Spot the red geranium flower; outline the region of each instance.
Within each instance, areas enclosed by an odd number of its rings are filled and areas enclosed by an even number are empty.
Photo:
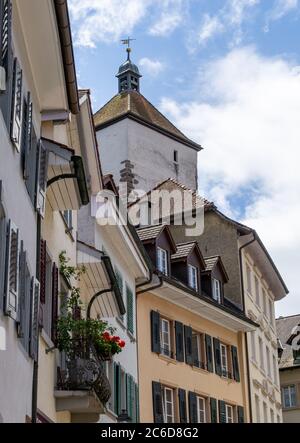
[[[102,335],[105,340],[110,341],[111,340],[111,336],[110,336],[109,332],[106,331],[106,333],[105,331]]]
[[[114,336],[110,339],[114,342],[117,343],[120,341],[120,337],[116,336]]]
[[[119,346],[122,348],[124,348],[126,344],[125,341],[121,340],[119,343]]]

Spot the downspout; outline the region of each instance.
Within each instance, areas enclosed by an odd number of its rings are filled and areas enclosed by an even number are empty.
[[[39,338],[38,336],[37,345],[37,361],[34,361],[33,367],[33,371],[32,394],[32,411],[31,415],[32,423],[37,423],[37,408],[38,386],[38,369],[39,347]],[[41,215],[37,213],[37,235],[36,239],[37,243],[36,252],[36,277],[40,282],[40,254],[41,232]]]
[[[151,287],[149,287],[140,291],[139,291],[136,293],[137,295],[153,290],[160,288],[163,284],[163,279],[160,275],[159,278],[159,283]],[[148,283],[145,283],[139,286],[143,286]]]
[[[250,375],[249,352],[249,348],[248,341],[247,332],[245,332],[245,341],[247,368],[248,389],[249,405],[250,419],[250,423],[253,423],[252,403],[252,399],[251,382]],[[240,267],[241,283],[242,295],[243,309],[244,314],[245,312],[245,299],[244,276],[243,268],[242,255],[242,250],[256,241],[255,230],[253,233],[253,237],[250,241],[243,245],[239,248],[239,263]]]

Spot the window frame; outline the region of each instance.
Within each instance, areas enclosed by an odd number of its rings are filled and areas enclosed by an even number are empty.
[[[261,299],[260,282],[258,277],[255,273],[254,277],[255,295],[255,302],[258,308],[261,308]]]
[[[226,418],[226,423],[234,423],[234,410],[233,406],[229,404],[225,404]],[[228,410],[231,410],[230,422],[229,420],[229,417]]]
[[[215,278],[213,278],[213,299],[219,304],[221,304],[221,281]]]
[[[168,255],[168,251],[158,246],[157,247],[157,267],[158,271],[167,276],[169,275],[169,270]],[[165,269],[163,269],[163,263],[165,263]]]
[[[199,279],[198,275],[199,275],[197,267],[191,264],[188,264],[188,284],[190,288],[198,292],[199,288],[199,284],[198,279]]]
[[[247,287],[247,291],[251,296],[252,294],[252,271],[250,266],[247,262],[246,265],[246,277]]]
[[[291,409],[297,407],[297,391],[295,383],[290,385],[284,386],[282,388],[282,400],[283,408],[286,409]],[[288,395],[289,405],[286,404],[285,399],[285,390],[288,390]],[[292,403],[292,397],[291,388],[295,389],[294,390],[294,397],[295,403]]]
[[[206,362],[205,347],[205,342],[204,344],[205,337],[204,333],[192,330],[192,351],[193,365],[195,368],[202,369],[206,370],[207,368]],[[196,364],[196,361],[194,357],[194,338],[196,338],[197,342],[197,360],[198,364]]]
[[[221,367],[222,377],[228,378],[228,370],[229,366],[228,357],[228,347],[226,344],[222,343],[220,343],[220,353]],[[224,364],[223,357],[225,357],[225,366]],[[224,353],[222,352],[225,351]]]
[[[168,319],[164,317],[160,317],[160,341],[161,345],[160,350],[160,354],[166,357],[172,358],[172,345],[171,328],[172,324],[171,320]],[[163,328],[163,324],[167,324],[168,326],[168,331],[164,331]],[[164,334],[167,334],[168,338],[168,342],[165,342],[164,338]],[[167,351],[168,347],[170,349]]]
[[[196,398],[197,404],[197,423],[207,423],[207,417],[206,404],[206,400],[205,398],[201,396],[197,396]],[[202,410],[199,406],[200,401],[204,402],[203,403],[203,408]],[[204,421],[201,421],[200,419],[201,413],[203,413],[204,419]]]
[[[164,423],[175,423],[175,400],[174,389],[167,386],[163,386],[162,389],[162,395],[163,413]],[[167,404],[171,405],[171,413],[172,415],[167,414]],[[171,401],[167,401],[167,397],[166,395],[167,391],[171,393]],[[172,417],[171,418],[172,421],[168,421],[168,417]]]

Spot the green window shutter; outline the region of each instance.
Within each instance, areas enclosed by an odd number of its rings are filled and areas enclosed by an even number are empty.
[[[226,423],[226,403],[224,401],[220,400],[219,401],[219,422],[222,423]]]
[[[123,299],[124,299],[124,290],[123,279],[122,275],[118,269],[119,268],[115,267],[115,273],[118,286]],[[124,318],[123,314],[121,317],[122,321]]]
[[[160,315],[159,313],[155,311],[151,311],[151,348],[152,352],[159,353],[161,352],[160,335]]]
[[[187,423],[187,419],[186,400],[186,391],[182,389],[178,389],[178,393],[179,409],[180,423]]]
[[[175,339],[176,345],[176,360],[182,362],[184,361],[184,336],[183,329],[184,331],[183,324],[177,321],[175,323],[175,333],[176,341]]]
[[[214,338],[213,340],[214,350],[215,370],[216,374],[220,376],[222,375],[221,358],[221,353],[220,342],[218,339]]]
[[[126,401],[127,413],[130,418],[130,399],[131,379],[129,374],[126,374]]]
[[[38,357],[38,351],[39,329],[39,318],[38,320],[39,312],[40,288],[39,282],[35,278],[31,278],[31,313],[30,336],[30,354],[31,358],[37,361]]]
[[[135,413],[134,408],[134,382],[133,377],[129,374],[127,374],[126,377],[126,381],[127,401],[127,411],[128,415],[133,422]]]
[[[137,422],[136,407],[136,384],[133,378],[132,377],[131,388],[131,395],[132,413],[132,422],[135,423]]]
[[[48,162],[49,154],[48,150],[44,147],[42,142],[40,140],[37,146],[38,158],[37,182],[36,184],[37,188],[37,192],[36,209],[43,218],[45,214],[46,196],[47,181],[48,173]]]
[[[19,295],[18,318],[18,323],[17,330],[19,339],[24,337],[24,333],[26,318],[26,309],[25,305],[26,299],[26,265],[27,255],[25,250],[24,252],[24,245],[22,240],[21,243],[20,254],[19,277]]]
[[[27,128],[27,135],[26,150],[24,154],[24,176],[26,188],[34,208],[36,208],[37,200],[37,195],[38,179],[37,181],[38,173],[39,145],[34,128],[32,124],[32,104],[31,101],[28,105]]]
[[[7,220],[3,217],[4,218],[0,218],[0,313],[2,309],[3,311],[4,306],[4,302],[5,282],[5,277],[6,255],[6,251],[7,229]]]
[[[162,397],[162,388],[160,383],[156,382],[152,382],[153,405],[153,413],[154,423],[164,423]]]
[[[232,359],[233,377],[237,382],[240,382],[240,375],[239,366],[238,355],[238,351],[236,347],[232,345],[231,349]]]
[[[114,403],[113,401],[114,408],[113,412],[117,415],[118,415],[118,366],[116,362],[113,362],[113,370],[114,378],[113,376],[114,381],[113,381]]]
[[[13,90],[12,115],[11,126],[11,139],[14,145],[18,152],[20,152],[21,146],[22,135],[22,131],[23,103],[23,72],[20,66],[19,62],[16,57],[14,61]]]
[[[237,408],[238,422],[239,423],[244,423],[244,408],[242,406],[238,406]]]
[[[134,298],[133,293],[130,288],[126,285],[127,305],[127,328],[129,332],[134,333]]]
[[[19,230],[9,219],[8,228],[6,260],[5,293],[5,314],[17,320],[18,310],[19,286],[19,265],[20,251]]]
[[[212,340],[211,336],[207,335],[205,335],[206,354],[207,365],[207,369],[209,372],[213,372],[214,368],[213,361],[213,353],[212,344]]]
[[[192,423],[196,423],[198,422],[197,405],[197,397],[195,393],[193,392],[189,392],[189,422]]]
[[[187,364],[192,365],[193,365],[193,360],[192,341],[192,328],[187,326],[184,326],[185,344],[185,359]]]
[[[13,65],[12,42],[12,4],[10,0],[1,0],[0,3],[0,66],[5,70],[6,80],[6,90],[0,93],[0,108],[2,111],[3,116],[8,132],[10,132],[11,114],[11,100],[13,80]]]
[[[139,393],[139,387],[137,383],[135,387],[136,389],[136,422],[139,423],[140,423],[140,410]]]
[[[211,423],[217,423],[218,421],[217,401],[215,398],[214,398],[210,398],[210,407]]]
[[[58,284],[59,286],[59,279],[58,281],[59,272],[58,268],[55,263],[53,263],[52,272],[52,315],[51,334],[51,338],[53,343],[56,343],[57,337],[57,331],[58,311],[58,305],[59,289]]]

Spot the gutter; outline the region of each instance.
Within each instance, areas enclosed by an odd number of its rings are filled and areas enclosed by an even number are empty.
[[[72,114],[78,114],[80,110],[78,92],[75,62],[73,49],[71,29],[67,0],[53,0],[56,16],[60,41],[66,84],[69,106]]]
[[[249,354],[249,350],[248,337],[246,331],[245,333],[245,341],[247,368],[248,390],[249,403],[250,423],[253,423],[252,398],[251,384],[250,373]],[[239,250],[239,264],[240,268],[241,284],[242,293],[243,311],[245,314],[245,298],[244,275],[243,271],[242,254],[242,250],[256,241],[256,239],[255,232],[252,231],[253,235],[253,239],[248,242],[240,247]]]

